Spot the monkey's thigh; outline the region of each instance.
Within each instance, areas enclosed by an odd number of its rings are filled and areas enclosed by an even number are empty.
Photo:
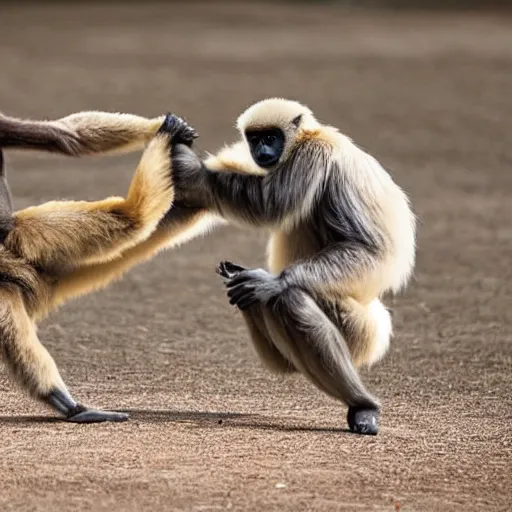
[[[268,306],[262,309],[268,336],[282,355],[287,359],[317,387],[331,396],[344,402],[349,406],[364,409],[378,409],[379,405],[376,399],[367,391],[354,366],[348,346],[339,328],[333,323],[310,295],[300,289],[292,287],[284,291]]]
[[[268,369],[277,373],[291,373],[297,371],[291,362],[282,354],[274,343],[265,324],[265,320],[263,311],[269,308],[261,304],[257,304],[242,312],[242,314],[247,325],[253,344],[258,355]]]

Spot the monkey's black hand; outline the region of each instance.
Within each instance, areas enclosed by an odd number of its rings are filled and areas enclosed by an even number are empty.
[[[170,137],[170,142],[171,146],[178,144],[183,144],[191,148],[194,139],[198,137],[195,129],[187,124],[184,120],[177,116],[169,113],[166,116],[163,123],[158,131],[159,134],[164,133]]]
[[[231,279],[237,275],[241,272],[247,270],[246,268],[228,261],[222,261],[216,269],[216,273],[223,278],[224,284],[227,286],[230,279]]]
[[[247,309],[256,303],[261,303],[265,304],[280,294],[284,289],[284,282],[263,269],[239,270],[234,277],[230,278],[226,285],[228,289],[228,296],[230,300],[230,304],[237,306],[242,311]]]

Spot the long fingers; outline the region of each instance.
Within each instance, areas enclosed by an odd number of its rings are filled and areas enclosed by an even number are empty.
[[[256,285],[248,283],[249,284],[241,284],[237,286],[233,287],[228,290],[228,296],[230,299],[230,304],[236,306],[241,310],[245,310],[256,302]]]
[[[234,278],[237,274],[246,270],[244,267],[235,264],[228,261],[222,261],[216,269],[216,273],[222,277],[226,286],[228,285],[227,280]]]

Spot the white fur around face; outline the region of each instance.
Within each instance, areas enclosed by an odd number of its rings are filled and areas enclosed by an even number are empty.
[[[274,127],[285,127],[293,121],[297,116],[301,115],[305,118],[314,118],[310,109],[298,102],[279,98],[272,98],[263,100],[254,104],[245,111],[237,120],[237,128],[243,134],[246,130],[251,129]]]

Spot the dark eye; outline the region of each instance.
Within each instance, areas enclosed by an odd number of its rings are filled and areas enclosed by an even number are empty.
[[[276,136],[271,134],[270,135],[266,135],[264,138],[264,142],[267,144],[271,144],[276,140]]]

